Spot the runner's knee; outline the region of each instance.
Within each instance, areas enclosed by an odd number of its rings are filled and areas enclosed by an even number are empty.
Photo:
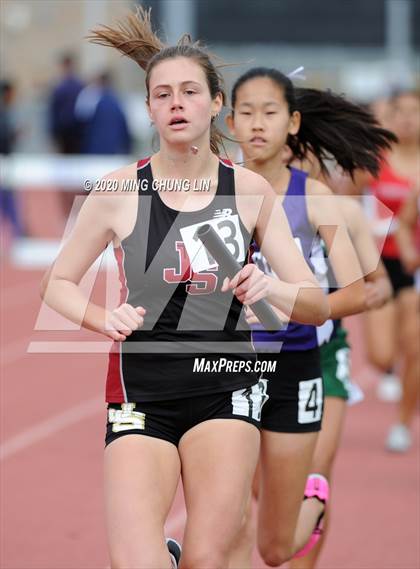
[[[276,567],[284,563],[292,558],[294,552],[293,549],[293,545],[292,541],[280,540],[274,537],[271,538],[267,536],[266,538],[262,538],[259,540],[258,547],[260,554],[266,564],[271,567]]]

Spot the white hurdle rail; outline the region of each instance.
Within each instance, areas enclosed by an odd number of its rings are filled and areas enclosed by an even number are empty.
[[[34,154],[23,154],[17,153],[6,156],[0,154],[0,184],[2,188],[9,189],[19,192],[43,191],[54,192],[73,192],[77,190],[83,196],[85,180],[89,180],[92,185],[106,174],[135,161],[135,157],[124,155],[94,155],[90,156],[84,155]],[[62,236],[58,239],[48,239],[29,237],[14,239],[8,253],[10,262],[18,268],[27,269],[43,269],[49,266],[57,256],[62,242]]]
[[[0,155],[0,183],[4,187],[27,191],[34,190],[49,190],[53,187],[66,191],[73,191],[78,187],[82,188],[85,180],[95,181],[108,173],[134,161],[131,156],[112,155],[108,156],[100,155],[91,156],[81,155],[27,154],[13,154],[8,156]]]

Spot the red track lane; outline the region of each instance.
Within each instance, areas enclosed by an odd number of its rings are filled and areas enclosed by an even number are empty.
[[[7,456],[1,461],[1,519],[0,568],[5,569],[97,569],[108,567],[102,498],[102,461],[105,412],[102,406],[106,355],[44,354],[24,354],[29,341],[69,337],[68,333],[46,333],[33,330],[39,308],[38,283],[43,273],[36,271],[20,271],[2,265],[2,313],[1,330],[2,358],[0,403],[1,417],[1,441]],[[420,423],[418,415],[414,426],[415,446],[406,456],[391,456],[383,450],[384,437],[395,416],[395,407],[378,402],[375,398],[372,372],[365,366],[360,333],[360,321],[353,319],[351,326],[353,343],[356,347],[353,370],[366,390],[366,402],[349,409],[343,444],[336,463],[334,482],[333,521],[328,542],[320,564],[320,569],[416,569],[420,567],[419,433]],[[167,531],[180,540],[185,517],[182,495],[179,491],[167,524]],[[98,340],[98,336],[83,332],[81,337]],[[255,554],[255,567],[265,567]]]

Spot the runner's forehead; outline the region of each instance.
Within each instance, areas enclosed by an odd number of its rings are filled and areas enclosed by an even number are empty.
[[[267,77],[257,77],[247,81],[238,88],[236,95],[236,105],[271,105],[278,105],[285,102],[283,89],[271,79]]]
[[[200,85],[206,84],[206,78],[205,73],[200,64],[191,58],[180,57],[178,58],[168,59],[158,63],[151,71],[150,80],[150,89],[152,90],[161,85],[178,85],[190,82],[194,82]]]

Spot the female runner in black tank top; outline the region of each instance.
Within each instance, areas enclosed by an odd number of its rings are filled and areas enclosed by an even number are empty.
[[[242,305],[236,297],[232,300],[221,290],[223,278],[220,271],[203,251],[196,256],[191,248],[199,250],[200,242],[193,238],[198,225],[210,222],[226,241],[227,245],[238,260],[243,261],[251,236],[241,220],[236,203],[234,169],[229,161],[219,159],[217,188],[214,197],[207,206],[197,211],[180,212],[166,204],[159,191],[153,191],[154,182],[150,158],[139,161],[137,171],[139,191],[138,216],[133,230],[115,251],[120,271],[120,281],[124,283],[121,301],[133,306],[142,304],[148,308],[142,328],[133,332],[123,344],[117,343],[110,359],[107,387],[107,401],[111,403],[157,401],[229,391],[250,386],[258,382],[258,373],[249,370],[257,358],[251,344],[250,333],[242,312]],[[223,368],[214,374],[209,371],[223,357]],[[160,352],[161,365],[156,365],[156,351]],[[139,245],[147,243],[142,259]],[[223,372],[236,362],[236,371]],[[193,259],[191,267],[188,259]],[[206,269],[199,272],[193,269]]]
[[[105,466],[106,513],[112,567],[172,567],[162,530],[178,484],[181,469],[187,513],[181,568],[226,567],[232,543],[240,526],[259,452],[258,419],[265,393],[259,388],[247,331],[242,328],[241,303],[252,303],[264,297],[298,321],[321,324],[329,315],[324,296],[296,247],[274,193],[264,178],[218,159],[218,134],[212,122],[225,101],[220,77],[206,53],[184,37],[176,47],[165,48],[151,30],[149,14],[141,10],[117,29],[105,28],[94,33],[97,42],[118,47],[146,70],[147,107],[160,135],[160,151],[149,160],[127,166],[104,178],[119,184],[118,191],[104,196],[94,191],[85,202],[73,232],[43,282],[43,295],[48,304],[70,319],[116,340],[110,358],[107,391],[109,404]],[[232,279],[227,279],[202,250],[195,250],[194,226],[210,220],[242,265],[251,235],[256,239],[280,279],[268,278],[249,263]],[[86,301],[78,286],[83,274],[111,241],[120,267],[121,305],[113,311]],[[137,176],[150,182],[168,179],[211,179],[210,192],[144,192],[123,192],[124,180],[137,180]],[[208,358],[212,371],[224,358],[231,361],[230,372],[206,374],[206,367],[194,370],[195,352]],[[243,363],[251,365],[244,372]]]

